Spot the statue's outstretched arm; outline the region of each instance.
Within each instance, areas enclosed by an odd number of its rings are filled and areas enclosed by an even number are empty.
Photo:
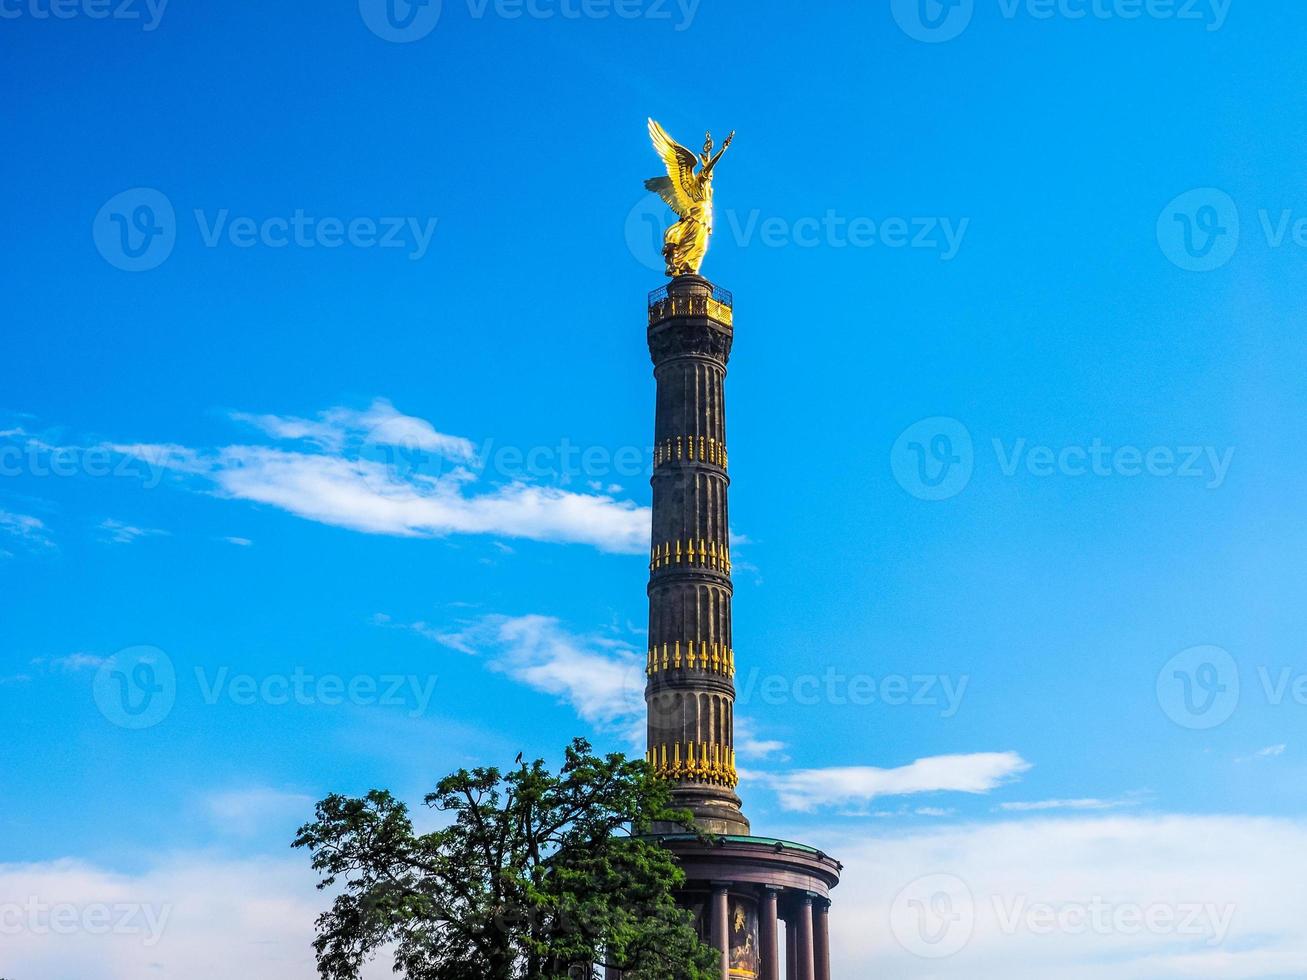
[[[703,173],[708,173],[713,169],[729,147],[735,135],[735,131],[732,131],[725,140],[716,154],[703,169]]]

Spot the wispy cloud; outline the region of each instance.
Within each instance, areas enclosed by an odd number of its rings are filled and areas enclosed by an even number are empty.
[[[220,540],[238,547],[247,548],[253,546],[253,541],[244,537],[230,536],[223,536]]]
[[[1017,778],[1031,768],[1031,764],[1014,752],[948,755],[923,758],[905,766],[889,769],[870,767],[841,767],[799,770],[781,774],[758,774],[757,778],[776,792],[783,808],[797,812],[811,812],[823,807],[867,804],[877,798],[939,792],[984,794]]]
[[[31,659],[28,663],[29,670],[23,673],[0,678],[0,685],[30,683],[37,676],[44,678],[60,675],[75,674],[91,670],[96,670],[106,662],[105,658],[85,652],[75,652],[70,654],[53,657],[38,657]]]
[[[440,629],[424,621],[397,623],[388,615],[378,614],[372,619],[377,625],[409,630],[448,648],[470,655],[485,656],[488,668],[508,676],[534,690],[551,695],[573,708],[581,719],[601,731],[620,735],[637,752],[642,754],[646,740],[645,655],[617,629],[602,633],[580,634],[567,629],[557,618],[538,614],[519,616],[487,615],[455,629]],[[742,759],[763,759],[775,756],[786,748],[785,742],[757,737],[751,719],[736,718],[736,749]]]
[[[842,825],[809,838],[845,862],[831,920],[834,975],[1023,980],[1101,980],[1108,962],[1113,976],[1200,980],[1300,976],[1307,957],[1307,921],[1302,914],[1300,865],[1284,856],[1307,853],[1307,824],[1296,820],[1168,815],[1146,817],[1119,815],[944,825],[909,833],[860,833]],[[94,935],[81,929],[55,943],[29,929],[5,937],[6,977],[186,977],[190,980],[315,980],[311,948],[315,919],[327,903],[300,856],[258,855],[225,858],[210,854],[162,854],[146,869],[127,875],[81,860],[0,865],[0,895],[37,896],[82,908],[108,904],[147,908],[166,922],[157,942],[147,946],[137,934]],[[1114,910],[1174,910],[1178,900],[1236,909],[1224,942],[1214,945],[1179,930],[1185,915],[1121,918],[1121,927],[1095,931],[1084,917],[1061,929],[1061,908],[1099,896]],[[941,946],[953,943],[952,928],[966,931],[954,955],[925,961],[917,955],[915,916],[930,913],[906,904],[921,877],[941,875],[963,882],[963,905],[949,909],[954,919],[920,923]],[[384,957],[364,967],[365,980],[391,977],[391,963]],[[1143,927],[1148,922],[1172,923],[1171,929]]]
[[[78,859],[25,864],[0,864],[0,894],[28,909],[29,898],[79,911],[106,909],[115,928],[71,928],[52,943],[47,916],[29,928],[5,929],[4,975],[8,977],[91,977],[115,980],[138,977],[185,977],[190,980],[316,980],[313,952],[314,919],[330,901],[314,889],[314,878],[301,856],[255,855],[227,858],[197,852],[159,856],[141,872],[123,873]],[[362,978],[372,980],[393,976],[385,958],[363,967]]]
[[[630,643],[607,636],[575,634],[567,629],[555,618],[541,615],[507,616],[491,614],[454,631],[438,631],[421,622],[408,627],[426,637],[460,652],[486,656],[488,667],[542,693],[552,695],[573,708],[581,719],[603,731],[620,733],[635,745],[644,742],[644,659]]]
[[[271,825],[285,825],[288,833],[311,814],[314,801],[311,796],[263,787],[255,787],[211,793],[204,800],[204,808],[218,830],[240,836],[250,836],[267,829]]]
[[[231,413],[234,420],[252,425],[278,440],[306,440],[332,452],[344,451],[361,433],[365,441],[377,447],[390,447],[401,450],[429,452],[450,459],[468,461],[475,456],[476,448],[471,440],[438,432],[429,421],[400,413],[386,399],[376,399],[368,409],[361,411],[344,407],[336,407],[320,413],[314,420],[288,416]]]
[[[1007,812],[1080,811],[1098,811],[1137,806],[1141,801],[1137,799],[1112,799],[1108,800],[1091,798],[1082,799],[1054,799],[1039,801],[1019,802],[1006,802],[998,805],[997,810]]]
[[[169,532],[160,529],[144,528],[128,524],[112,519],[107,519],[98,526],[103,542],[118,544],[129,544],[143,538],[169,536]]]
[[[312,419],[272,415],[235,414],[234,419],[258,429],[279,444],[244,444],[203,451],[170,444],[118,443],[109,448],[185,477],[203,480],[224,496],[271,506],[311,521],[372,534],[418,537],[470,534],[589,545],[606,552],[641,553],[648,547],[649,509],[604,493],[580,493],[514,479],[499,485],[488,483],[468,466],[476,451],[470,439],[438,432],[428,421],[398,412],[388,401],[378,400],[364,411],[333,407]]]
[[[69,655],[52,658],[47,662],[51,668],[71,673],[98,669],[106,662],[106,658],[83,652],[75,652]],[[38,660],[32,661],[35,666],[48,661]]]
[[[48,550],[55,546],[43,521],[33,516],[0,510],[0,533],[26,550],[36,552]],[[12,557],[12,552],[5,551],[5,555]]]
[[[860,835],[843,826],[808,831],[810,841],[824,847],[846,864],[832,919],[835,975],[854,977],[934,977],[943,980],[1001,977],[1005,980],[1100,980],[1105,974],[1127,978],[1260,978],[1300,976],[1307,957],[1307,921],[1302,914],[1300,863],[1285,857],[1307,853],[1307,822],[1239,816],[1119,815],[1068,816],[935,826],[928,830]],[[1106,909],[1095,917],[1085,906]]]
[[[737,753],[742,759],[766,759],[780,754],[787,748],[786,743],[778,740],[761,738],[757,733],[754,721],[750,718],[737,716],[735,720],[735,745]]]
[[[1236,758],[1236,763],[1243,763],[1260,759],[1276,758],[1283,755],[1287,749],[1287,744],[1282,744],[1268,746],[1257,751],[1248,756]]]

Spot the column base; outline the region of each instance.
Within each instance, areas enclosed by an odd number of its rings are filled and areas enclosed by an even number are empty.
[[[692,811],[696,826],[702,833],[721,836],[750,836],[751,824],[741,811],[741,800],[733,793],[716,788],[677,787],[673,792],[673,806]],[[655,825],[654,834],[684,834],[684,828],[674,825]]]

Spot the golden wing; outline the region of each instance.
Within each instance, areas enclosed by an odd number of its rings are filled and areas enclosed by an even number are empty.
[[[659,194],[668,205],[681,217],[685,217],[693,205],[702,200],[702,190],[694,171],[698,159],[692,151],[674,141],[658,123],[651,118],[647,121],[649,132],[655,150],[663,160],[668,172],[668,177],[653,178],[645,182],[646,188]]]

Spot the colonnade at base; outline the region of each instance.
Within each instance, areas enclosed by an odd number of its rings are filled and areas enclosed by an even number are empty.
[[[733,889],[729,884],[718,884],[713,889],[711,922],[715,925],[709,944],[723,952],[721,980],[755,975],[761,980],[831,980],[829,933],[830,900],[810,892],[796,892],[777,886],[764,885],[756,894],[758,913],[757,923],[759,943],[757,956],[752,962],[740,963],[740,948],[733,943],[730,909]],[[743,967],[737,972],[731,967]]]

